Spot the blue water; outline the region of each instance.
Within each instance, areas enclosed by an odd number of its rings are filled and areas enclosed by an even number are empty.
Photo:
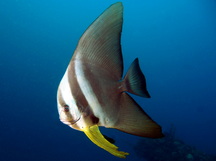
[[[96,146],[81,132],[72,129],[61,123],[57,112],[56,97],[57,88],[79,39],[82,34],[95,18],[110,5],[117,1],[111,0],[81,0],[77,1],[67,0],[62,1],[54,0],[41,1],[35,0],[10,0],[6,1],[0,0],[0,70],[1,74],[0,83],[0,102],[1,106],[0,117],[0,161],[60,161],[76,160],[83,161],[92,160],[96,161],[107,160],[122,160],[109,154]],[[152,99],[146,99],[135,97],[137,101],[150,116],[161,125],[164,131],[168,131],[170,127],[174,125],[176,129],[176,137],[206,153],[216,155],[216,25],[216,0],[153,0],[135,0],[131,1],[123,1],[124,9],[124,21],[122,37],[122,48],[126,70],[134,58],[139,58],[142,69],[146,76],[148,89]],[[110,129],[101,129],[115,140],[120,149],[131,153],[127,160],[134,161],[142,159],[137,156],[133,148],[140,138]]]

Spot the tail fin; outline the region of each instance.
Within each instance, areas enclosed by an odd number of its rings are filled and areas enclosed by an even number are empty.
[[[144,97],[149,98],[150,98],[150,95],[147,90],[146,85],[146,80],[144,75],[141,70],[139,65],[138,58],[136,58],[131,65],[125,77],[124,78],[123,82],[125,90],[124,88],[124,90],[133,94]]]

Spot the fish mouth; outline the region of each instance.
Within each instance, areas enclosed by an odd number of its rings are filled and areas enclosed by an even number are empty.
[[[60,119],[61,121],[62,122],[67,125],[72,125],[79,121],[81,117],[81,115],[78,119],[74,120],[66,120]]]

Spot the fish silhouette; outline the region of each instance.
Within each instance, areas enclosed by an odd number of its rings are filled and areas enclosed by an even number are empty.
[[[131,134],[144,137],[159,138],[163,136],[161,128],[156,122],[154,122],[134,100],[127,92],[143,97],[150,98],[149,94],[146,87],[146,79],[139,66],[138,58],[134,60],[125,76],[122,78],[123,70],[123,61],[120,41],[121,37],[123,18],[123,7],[121,1],[112,5],[107,9],[89,26],[80,39],[71,60],[61,81],[58,89],[57,96],[58,109],[60,120],[64,123],[77,130],[83,131],[90,140],[97,145],[112,154],[121,158],[125,158],[128,153],[118,150],[118,147],[107,140],[101,133],[98,126],[103,126],[107,128],[113,128]]]

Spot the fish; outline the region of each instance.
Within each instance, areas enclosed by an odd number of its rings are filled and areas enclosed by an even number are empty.
[[[146,79],[140,68],[138,58],[133,61],[125,76],[123,78],[123,60],[121,44],[121,37],[123,21],[123,5],[121,2],[117,2],[109,7],[92,23],[82,35],[66,70],[59,84],[57,92],[57,104],[60,121],[72,128],[83,132],[96,145],[117,157],[124,158],[130,153],[118,150],[118,147],[113,143],[106,139],[100,131],[99,127],[113,128],[130,134],[143,137],[158,138],[163,137],[162,129],[135,101],[130,94],[134,94],[146,98],[150,98],[150,95],[147,89],[146,83]]]

